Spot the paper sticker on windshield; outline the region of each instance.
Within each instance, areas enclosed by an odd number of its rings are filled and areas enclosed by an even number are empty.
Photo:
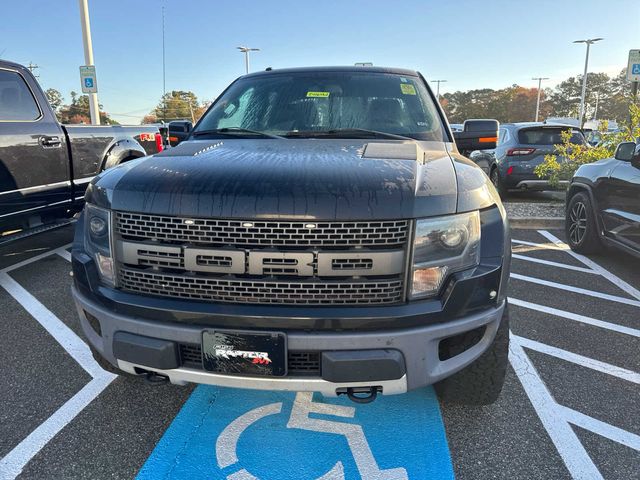
[[[329,97],[330,93],[330,92],[310,91],[306,94],[307,99],[308,98],[325,98]]]
[[[400,86],[402,93],[406,95],[416,95],[416,91],[414,85],[407,83],[408,84],[402,83],[401,82]]]

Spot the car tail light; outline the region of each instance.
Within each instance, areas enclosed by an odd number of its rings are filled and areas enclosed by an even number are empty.
[[[534,148],[512,148],[507,151],[506,155],[509,156],[517,156],[528,155],[532,153],[537,149]]]
[[[507,170],[506,174],[509,175],[511,175],[513,172],[514,167],[512,166],[510,166]]]
[[[155,136],[155,141],[157,153],[163,151],[164,146],[163,145],[163,141],[162,137],[160,133],[156,133]]]

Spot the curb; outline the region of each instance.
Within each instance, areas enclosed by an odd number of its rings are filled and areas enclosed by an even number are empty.
[[[517,217],[515,218],[511,217],[508,219],[511,228],[530,229],[564,229],[565,225],[565,219],[562,217]]]

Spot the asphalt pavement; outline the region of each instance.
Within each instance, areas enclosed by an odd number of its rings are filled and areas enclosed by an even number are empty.
[[[395,397],[385,397],[367,406],[346,401],[291,393],[264,393],[209,387],[151,385],[139,378],[115,377],[96,368],[84,347],[69,289],[71,283],[68,247],[73,236],[71,226],[0,246],[0,461],[0,478],[186,478],[325,478],[439,478],[486,479],[640,478],[640,277],[638,260],[616,252],[605,251],[588,259],[568,251],[561,231],[513,230],[514,256],[510,288],[511,338],[510,364],[502,397],[492,406],[478,407],[439,403],[430,388]]]

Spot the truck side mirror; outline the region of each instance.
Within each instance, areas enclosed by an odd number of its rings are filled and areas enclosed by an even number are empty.
[[[640,144],[639,144],[635,146],[634,152],[631,160],[631,164],[636,168],[640,169]]]
[[[636,146],[635,142],[623,142],[617,145],[615,153],[615,159],[628,162],[632,161],[632,159]]]
[[[192,122],[188,121],[173,121],[169,123],[169,142],[171,146],[175,146],[186,139],[189,135],[192,129]]]
[[[498,137],[499,121],[491,119],[473,119],[464,121],[462,131],[457,132],[453,132],[454,137],[459,151],[487,150],[496,148]]]

